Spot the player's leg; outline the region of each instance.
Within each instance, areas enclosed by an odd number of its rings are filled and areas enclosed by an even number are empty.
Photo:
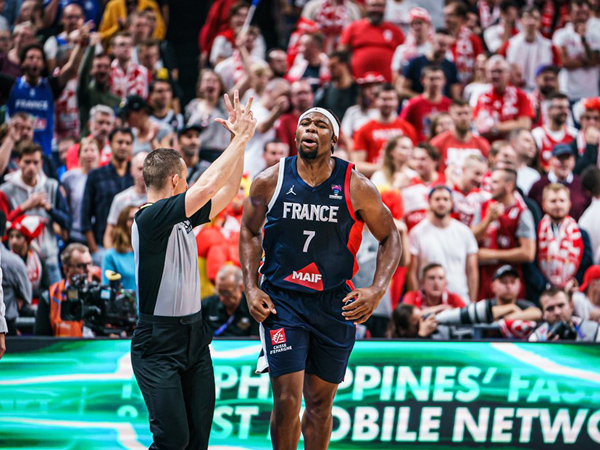
[[[305,410],[302,419],[302,431],[304,438],[304,448],[307,450],[326,450],[328,446],[331,435],[333,422],[332,413],[333,402],[338,388],[338,384],[328,382],[321,379],[316,375],[306,373],[304,381],[304,390]]]
[[[287,450],[296,449],[299,441],[301,429],[300,420],[299,416],[301,407],[304,376],[304,371],[300,371],[271,378],[271,382],[273,391],[274,407],[271,415],[271,437],[274,450]]]

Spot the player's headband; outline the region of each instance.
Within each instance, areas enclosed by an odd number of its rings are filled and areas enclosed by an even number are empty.
[[[298,126],[304,117],[311,113],[319,113],[323,115],[328,118],[332,125],[333,129],[333,135],[337,138],[339,138],[340,131],[338,122],[333,114],[329,110],[322,108],[317,107],[313,107],[304,112],[300,117],[298,121]]]

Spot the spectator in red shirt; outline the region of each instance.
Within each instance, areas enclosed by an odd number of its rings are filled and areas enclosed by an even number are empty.
[[[280,116],[276,130],[277,139],[288,145],[290,152],[290,157],[297,154],[295,143],[295,133],[297,128],[300,115],[305,111],[313,106],[314,99],[314,95],[310,85],[306,80],[295,81],[291,86],[291,91],[290,100],[293,108],[291,112]]]
[[[123,100],[130,95],[138,95],[144,99],[148,97],[149,79],[148,70],[144,67],[136,63],[132,59],[132,55],[133,43],[131,35],[126,32],[118,32],[114,37],[112,41],[112,52],[115,60],[111,63],[110,84],[110,88],[111,92]]]
[[[481,220],[481,209],[482,205],[489,197],[489,193],[485,192],[481,190],[481,184],[488,168],[487,163],[482,156],[473,154],[465,158],[460,175],[453,183],[452,196],[454,208],[453,213],[453,217],[469,227],[472,227],[474,223],[479,223]]]
[[[529,6],[524,8],[521,12],[521,23],[524,30],[513,37],[501,47],[498,53],[506,58],[509,64],[517,63],[522,68],[525,84],[525,89],[529,92],[533,91],[536,87],[536,72],[539,67],[545,65],[552,65],[559,66],[561,63],[560,53],[557,47],[553,45],[550,40],[542,36],[540,32],[541,18],[540,10],[533,6]]]
[[[509,65],[502,56],[494,55],[488,61],[486,68],[486,75],[490,83],[490,87],[480,95],[473,113],[474,122],[479,134],[491,141],[504,138],[513,130],[519,128],[531,129],[532,121],[534,114],[531,104],[526,94],[521,90],[509,84]]]
[[[435,137],[431,140],[431,144],[438,149],[440,156],[440,171],[444,172],[447,166],[452,166],[461,167],[463,162],[466,157],[472,154],[479,154],[487,158],[490,148],[489,142],[484,138],[474,135],[471,130],[472,122],[472,111],[468,102],[464,100],[454,100],[449,107],[449,112],[454,124],[454,129],[445,132]]]
[[[447,285],[446,272],[442,265],[437,263],[432,263],[427,265],[423,268],[420,286],[420,290],[410,291],[406,293],[402,300],[404,304],[414,305],[418,308],[422,309],[424,314],[429,313],[437,313],[447,309],[460,308],[466,306],[460,296],[447,290]]]
[[[435,116],[440,112],[447,112],[452,101],[442,94],[445,83],[445,74],[439,66],[426,66],[421,73],[421,79],[424,89],[423,93],[409,100],[408,104],[403,108],[401,113],[400,118],[405,120],[414,127],[417,133],[417,141],[426,141],[431,129],[431,125]]]
[[[95,140],[100,151],[100,166],[106,165],[110,162],[112,154],[112,150],[107,139],[114,127],[115,121],[115,116],[113,110],[109,107],[105,105],[96,105],[90,111],[90,118],[88,126],[90,133],[88,137],[92,137]],[[66,162],[67,170],[70,170],[79,167],[79,158],[80,144],[78,143],[68,149]]]
[[[383,75],[388,83],[392,82],[391,65],[395,49],[404,42],[404,36],[401,30],[396,26],[383,20],[385,11],[386,0],[366,0],[365,4],[366,10],[366,18],[353,22],[343,30],[339,50],[352,51],[352,67],[355,78],[361,77],[368,72],[377,72]]]
[[[472,32],[467,26],[467,8],[463,2],[456,1],[452,1],[444,7],[444,16],[446,27],[451,34],[455,39],[451,49],[458,71],[459,79],[463,85],[468,84],[473,78],[476,57],[483,52],[483,45],[479,37]]]
[[[383,154],[383,148],[388,140],[394,136],[403,135],[407,135],[416,143],[417,136],[414,127],[397,116],[397,111],[399,103],[398,95],[394,87],[388,84],[383,86],[376,96],[376,106],[379,111],[379,118],[368,122],[355,132],[352,158],[360,172],[369,177],[377,170],[381,167],[381,161]]]
[[[533,129],[532,133],[539,151],[539,161],[543,170],[547,172],[550,168],[550,161],[552,154],[552,149],[558,144],[568,144],[574,139],[577,134],[577,130],[567,125],[570,109],[570,105],[568,97],[560,92],[552,95],[549,100],[548,115],[547,121],[541,126]]]
[[[558,76],[560,72],[560,68],[552,65],[547,65],[538,68],[536,72],[536,76],[535,80],[536,86],[535,90],[528,95],[534,111],[535,115],[533,126],[540,126],[547,121],[548,116],[549,98],[554,94],[559,93],[559,87]]]

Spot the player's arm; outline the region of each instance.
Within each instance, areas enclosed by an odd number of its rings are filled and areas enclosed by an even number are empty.
[[[268,209],[268,205],[274,193],[278,175],[279,167],[278,164],[259,174],[252,184],[249,196],[245,201],[240,230],[239,251],[244,280],[244,287],[249,310],[253,318],[258,322],[263,322],[270,313],[276,313],[273,303],[268,296],[258,286],[258,273],[259,265],[262,255],[262,229]]]
[[[494,262],[498,260],[511,264],[531,263],[535,259],[536,247],[536,243],[534,239],[519,238],[519,246],[511,249],[496,249],[480,248],[478,255],[479,262]]]
[[[240,105],[239,96],[236,90],[234,94],[234,106],[230,102],[229,97],[225,94],[225,103],[229,112],[229,120],[219,119],[214,119],[232,133],[232,139],[229,145],[217,160],[211,164],[198,180],[186,193],[185,202],[186,217],[191,217],[210,200],[215,198],[215,202],[211,206],[211,218],[217,215],[233,198],[237,192],[241,179],[241,172],[238,164],[244,157],[245,148],[255,132],[256,122],[251,113],[252,98],[250,98],[245,108]],[[240,173],[237,186],[233,187],[236,175]],[[217,198],[217,194],[225,187],[224,191]]]
[[[345,318],[352,321],[356,324],[365,322],[371,315],[388,288],[392,277],[398,266],[402,250],[399,234],[389,210],[382,202],[379,193],[374,185],[363,175],[353,172],[351,178],[350,189],[352,204],[357,218],[361,219],[379,242],[376,269],[372,285],[366,288],[355,289],[344,298],[344,303],[354,298],[353,302],[343,307]]]
[[[477,302],[477,299],[479,287],[479,279],[478,260],[477,253],[467,255],[466,267],[467,277],[467,281],[469,292],[470,301],[473,303]]]

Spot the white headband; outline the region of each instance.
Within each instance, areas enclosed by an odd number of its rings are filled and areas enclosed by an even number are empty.
[[[332,125],[333,129],[333,135],[337,138],[339,138],[340,131],[338,123],[333,114],[329,111],[323,108],[313,107],[304,112],[300,117],[298,121],[298,126],[305,116],[311,113],[319,113],[323,115],[328,118]]]

